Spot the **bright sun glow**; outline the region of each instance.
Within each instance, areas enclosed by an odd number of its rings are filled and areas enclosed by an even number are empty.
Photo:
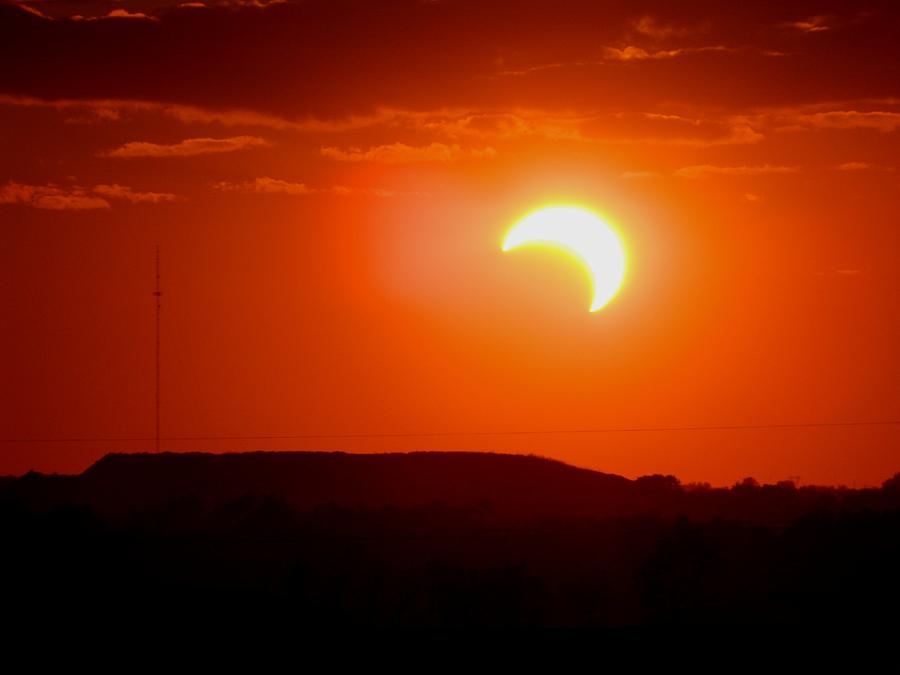
[[[576,256],[586,267],[592,280],[593,296],[590,311],[594,312],[605,306],[618,292],[624,279],[626,262],[624,247],[613,229],[604,219],[584,208],[569,206],[556,206],[539,209],[519,220],[507,233],[502,244],[502,251],[508,251],[527,245],[547,245],[562,248]]]

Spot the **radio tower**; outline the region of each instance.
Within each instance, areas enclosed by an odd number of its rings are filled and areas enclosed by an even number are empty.
[[[158,454],[160,451],[160,410],[161,406],[160,377],[160,333],[161,299],[160,254],[160,248],[157,243],[155,250],[156,282],[156,287],[153,294],[156,300],[156,330],[155,353],[155,449]]]

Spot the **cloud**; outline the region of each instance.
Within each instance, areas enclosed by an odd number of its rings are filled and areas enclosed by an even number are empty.
[[[636,144],[699,147],[755,143],[764,138],[745,116],[727,116],[720,119],[692,118],[676,115],[647,112],[637,113],[556,112],[537,110],[515,110],[506,112],[446,111],[429,115],[423,114],[409,121],[410,126],[418,130],[429,131],[451,138],[472,137],[484,141],[505,140],[529,136],[541,137],[547,139],[606,144]]]
[[[644,60],[654,58],[669,58],[678,54],[681,50],[668,50],[651,53],[642,48],[634,46],[627,46],[623,48],[605,47],[604,52],[607,59],[617,61],[623,61]]]
[[[725,135],[710,138],[675,136],[668,137],[666,136],[635,138],[628,138],[610,139],[606,142],[631,143],[638,143],[652,145],[694,147],[711,147],[729,145],[751,144],[756,143],[763,139],[765,136],[744,123],[729,127]]]
[[[343,149],[336,147],[321,147],[321,154],[331,159],[349,162],[368,162],[394,164],[405,163],[451,162],[466,159],[484,159],[496,156],[496,151],[490,147],[466,150],[457,145],[448,145],[436,142],[429,145],[420,147],[411,146],[401,143],[375,146],[365,150],[358,148]]]
[[[673,58],[688,54],[710,52],[732,52],[737,50],[721,45],[716,46],[690,47],[656,51],[652,52],[636,46],[627,46],[623,48],[605,47],[603,52],[607,61],[637,61]]]
[[[308,128],[315,126],[333,131],[382,126],[387,129],[397,128],[429,134],[448,140],[471,138],[483,141],[494,140],[507,140],[532,136],[548,138],[577,140],[579,136],[578,125],[582,122],[590,120],[590,116],[568,112],[555,112],[536,109],[444,108],[417,111],[389,108],[382,108],[369,117],[356,117],[328,122],[320,121],[307,121]],[[492,148],[485,148],[486,154],[491,154]]]
[[[900,99],[889,97],[838,101],[763,109],[748,113],[744,116],[747,121],[757,127],[769,128],[777,132],[819,131],[868,129],[885,133],[897,131],[900,127]]]
[[[639,180],[659,177],[661,175],[657,172],[651,171],[626,171],[620,174],[620,178],[627,180]]]
[[[21,204],[41,209],[54,210],[80,210],[107,209],[111,206],[106,199],[89,194],[85,189],[77,186],[69,187],[61,187],[54,184],[40,185],[29,185],[10,181],[0,187],[0,204]]]
[[[882,111],[832,110],[834,111],[805,114],[800,114],[795,117],[795,122],[800,125],[821,129],[872,129],[887,133],[897,130],[900,126],[900,112]]]
[[[252,180],[234,183],[224,181],[216,183],[213,187],[220,190],[248,193],[257,193],[305,195],[318,193],[322,190],[311,188],[304,183],[287,181],[268,177],[260,177]]]
[[[784,3],[768,3],[740,13],[726,3],[692,3],[676,12],[635,7],[633,3],[567,2],[565,11],[547,12],[545,0],[526,0],[511,13],[508,3],[391,1],[391,11],[375,10],[372,0],[308,0],[285,3],[265,9],[226,7],[211,1],[207,9],[177,8],[179,0],[158,3],[31,3],[59,20],[44,20],[17,8],[0,6],[0,62],[18,64],[3,72],[3,92],[42,97],[138,99],[214,108],[246,109],[294,120],[368,114],[381,105],[419,110],[516,100],[551,109],[565,101],[586,108],[650,108],[658,102],[680,100],[720,109],[749,102],[764,106],[788,100],[837,100],[859,91],[875,96],[896,91],[895,47],[896,3],[879,2],[879,20],[868,20],[847,31],[831,30],[832,40],[802,40],[802,50],[774,28],[788,21],[822,27],[821,21],[807,21],[807,13],[785,14]],[[527,67],[603,60],[603,45],[615,47],[605,66],[581,68],[553,81],[551,70],[545,86],[500,93],[489,82],[509,59]],[[116,18],[88,22],[63,19],[68,13],[89,6],[107,15],[113,7],[156,17],[157,21]],[[688,55],[701,46],[726,45],[736,51],[720,69]],[[608,68],[617,56],[639,63],[666,63],[666,68]],[[776,68],[758,55],[762,52],[794,52]],[[285,74],[303,74],[290,80],[290,96],[285,95]],[[702,42],[693,39],[708,25]]]
[[[125,116],[144,113],[157,114],[175,119],[186,124],[220,124],[227,127],[257,127],[285,131],[321,133],[343,133],[380,126],[400,127],[417,126],[415,121],[445,114],[455,117],[469,115],[474,112],[463,110],[449,111],[441,110],[423,112],[381,107],[369,114],[327,118],[308,117],[294,119],[243,109],[217,109],[185,104],[155,101],[124,99],[46,99],[30,96],[0,94],[0,106],[31,107],[51,108],[62,111],[86,114],[95,121],[119,121]]]
[[[830,30],[829,21],[829,17],[822,15],[817,16],[813,16],[803,20],[781,24],[785,27],[792,28],[807,33],[811,33],[822,32]]]
[[[362,131],[394,138],[401,132],[413,132],[419,137],[433,139],[429,145],[417,146],[399,143],[376,144],[365,148],[323,143],[320,151],[323,156],[342,161],[395,163],[408,162],[444,162],[496,156],[496,143],[527,138],[609,145],[613,144],[673,147],[713,147],[757,143],[765,137],[759,128],[773,123],[775,113],[719,114],[693,108],[692,116],[665,112],[603,112],[588,110],[549,110],[537,108],[444,108],[417,110],[381,107],[367,114],[327,118],[310,117],[291,119],[244,110],[220,110],[159,102],[99,99],[83,101],[0,95],[0,105],[52,108],[69,114],[68,122],[91,123],[116,123],[138,114],[158,114],[189,124],[271,129],[312,135],[337,137]],[[202,139],[193,139],[173,146],[134,142],[101,154],[109,156],[166,156],[230,150],[234,139],[207,139],[213,147],[205,148]],[[255,136],[241,136],[249,145],[266,143]],[[780,118],[782,123],[798,124],[795,112],[792,119]]]
[[[636,62],[671,59],[692,54],[711,53],[736,53],[740,52],[775,57],[786,56],[786,52],[768,49],[758,49],[746,47],[739,48],[717,45],[650,50],[634,45],[627,45],[623,47],[615,47],[609,46],[603,47],[601,60],[558,61],[514,68],[507,68],[496,73],[495,77],[519,77],[538,72],[568,68],[581,68],[606,65],[610,62]]]
[[[156,21],[157,19],[142,12],[131,12],[126,9],[118,8],[110,11],[108,13],[104,18],[109,19],[126,19],[149,20]]]
[[[751,175],[774,174],[794,173],[799,170],[797,167],[765,165],[751,166],[720,166],[705,164],[682,167],[675,171],[673,175],[685,178],[704,178],[713,175],[727,175],[731,176],[740,175],[746,176]]]
[[[111,9],[104,14],[100,13],[106,9],[102,3],[94,3],[101,5],[93,8],[87,3],[79,3],[79,9],[86,13],[70,14],[65,6],[52,7],[52,15],[45,14],[36,8],[16,0],[11,0],[10,4],[34,15],[53,21],[67,20],[77,22],[90,22],[114,19],[138,20],[159,22],[161,17],[141,11],[133,11],[123,8]],[[177,3],[164,3],[160,8],[153,10],[157,14],[177,8],[240,7],[248,7],[263,8],[273,4],[281,4],[287,0],[213,0],[208,3],[193,1]],[[30,0],[34,4],[50,3],[45,0]]]
[[[151,20],[155,20],[157,19],[142,12],[130,12],[126,9],[117,8],[110,11],[105,18],[123,18],[128,19]]]
[[[692,31],[683,27],[676,27],[670,24],[665,24],[659,23],[653,16],[645,15],[632,20],[632,27],[640,34],[658,40],[674,37],[683,37],[687,35]]]
[[[873,164],[866,162],[852,161],[836,165],[838,166],[832,167],[836,170],[843,171],[857,171],[872,168]]]
[[[137,20],[150,21],[159,21],[157,17],[146,14],[142,12],[131,12],[126,9],[120,8],[109,11],[106,15],[94,16],[87,16],[79,14],[68,17],[73,21],[95,21],[115,19]]]
[[[562,61],[501,70],[497,73],[495,77],[518,77],[528,75],[537,72],[566,68],[580,67],[597,65],[601,62],[593,61]]]
[[[357,131],[381,129],[395,135],[397,129],[432,135],[436,141],[452,148],[455,141],[467,138],[476,139],[484,143],[528,137],[596,143],[629,143],[700,147],[756,143],[764,137],[757,128],[778,120],[783,124],[812,124],[816,122],[790,110],[737,115],[691,117],[653,112],[607,113],[591,111],[567,111],[521,108],[498,109],[486,108],[442,108],[421,110],[381,107],[368,114],[329,118],[313,118],[291,119],[244,110],[219,110],[160,102],[98,99],[81,101],[64,99],[50,100],[0,94],[0,105],[27,107],[47,107],[76,114],[67,121],[88,122],[117,122],[125,116],[143,113],[163,115],[187,124],[217,124],[227,127],[256,127],[301,133],[338,135]],[[637,123],[617,134],[621,121],[648,120],[655,123],[649,135],[636,132],[647,127]],[[843,123],[888,125],[890,121],[870,119]]]
[[[14,1],[9,4],[21,10],[34,15],[35,16],[45,19],[51,19],[53,18],[43,13],[39,10],[28,5]]]
[[[606,144],[639,145],[670,147],[695,147],[699,148],[758,143],[765,136],[756,129],[745,116],[735,115],[718,118],[690,117],[682,115],[644,112],[598,115],[581,119],[573,123],[576,139],[587,143]]]
[[[116,184],[110,185],[97,185],[91,188],[76,185],[62,186],[52,183],[41,185],[30,185],[12,181],[0,186],[0,204],[20,204],[46,210],[86,210],[111,208],[108,199],[128,201],[134,203],[158,203],[178,200],[175,194],[136,191],[129,187]]]
[[[323,130],[316,125],[303,121],[293,121],[282,117],[238,109],[219,110],[202,108],[197,106],[160,102],[136,100],[94,99],[77,100],[71,99],[49,100],[26,96],[13,96],[0,94],[0,105],[23,107],[42,107],[85,114],[88,118],[75,121],[118,121],[125,115],[131,115],[139,113],[152,113],[170,117],[187,124],[220,124],[227,127],[239,126],[268,128],[278,130],[318,131]]]
[[[453,141],[465,139],[487,144],[530,137],[596,144],[638,144],[672,146],[701,147],[756,143],[764,137],[745,116],[727,116],[720,119],[691,118],[653,113],[609,113],[512,109],[508,110],[444,109],[421,111],[382,109],[371,116],[329,121],[308,121],[309,125],[331,130],[354,130],[369,127],[383,127],[387,130],[400,129],[431,135],[440,139],[429,146],[416,148],[403,144],[383,145],[364,150],[357,148],[342,149],[331,145],[322,148],[323,155],[346,161],[379,161],[378,156],[417,161],[411,158],[417,155],[427,157],[421,161],[450,161],[463,158],[492,157],[498,153],[492,146],[466,151]]]
[[[264,128],[301,133],[338,135],[364,130],[380,130],[395,136],[398,129],[432,136],[435,143],[445,145],[452,156],[454,147],[461,139],[473,139],[482,143],[532,137],[593,143],[631,143],[702,147],[754,143],[764,138],[753,126],[764,119],[757,115],[759,122],[752,121],[750,116],[728,116],[721,118],[695,118],[650,112],[618,113],[613,114],[590,111],[567,111],[520,108],[444,108],[417,110],[381,107],[368,114],[328,118],[311,117],[292,119],[244,110],[218,110],[186,105],[146,101],[99,99],[81,101],[65,99],[53,100],[0,94],[0,105],[51,108],[71,114],[69,122],[112,123],[135,114],[159,114],[187,124],[216,124],[226,127]],[[626,129],[624,133],[616,133],[610,122],[650,120],[660,133],[644,135]],[[342,150],[335,146],[327,146],[342,157],[360,149]],[[494,148],[487,147],[481,152],[489,156]],[[432,148],[431,153],[440,154],[441,148]]]
[[[93,188],[93,192],[102,196],[117,199],[122,199],[134,203],[158,203],[179,200],[176,195],[169,193],[143,192],[135,191],[129,187],[116,184],[110,185],[98,185]]]
[[[214,189],[249,194],[253,193],[262,194],[281,194],[298,196],[307,195],[324,195],[347,196],[357,195],[364,196],[372,196],[385,198],[406,195],[423,194],[405,192],[376,188],[355,188],[339,185],[326,188],[315,188],[301,182],[294,182],[268,177],[259,177],[254,179],[235,183],[223,181],[213,184]]]
[[[166,145],[140,141],[132,141],[112,150],[100,154],[107,157],[129,158],[142,157],[180,157],[222,153],[258,147],[264,147],[272,145],[264,139],[253,136],[237,136],[228,138],[197,138],[187,139],[178,143]]]

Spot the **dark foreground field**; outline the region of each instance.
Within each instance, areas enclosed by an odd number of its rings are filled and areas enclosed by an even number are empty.
[[[107,456],[79,476],[29,475],[0,481],[0,579],[4,579],[3,605],[7,616],[77,620],[88,611],[124,622],[161,614],[197,622],[224,621],[234,624],[277,621],[281,627],[456,626],[595,626],[682,623],[809,623],[856,626],[893,616],[900,600],[900,473],[877,489],[797,487],[789,483],[760,486],[750,478],[726,490],[680,483],[671,476],[647,476],[634,481],[531,456],[455,453],[364,455],[329,453],[163,454]]]

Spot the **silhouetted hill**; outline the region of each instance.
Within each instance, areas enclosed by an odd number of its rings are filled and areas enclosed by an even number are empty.
[[[543,457],[492,453],[432,452],[353,454],[338,452],[252,452],[221,454],[198,453],[108,454],[77,476],[29,474],[0,487],[0,493],[39,509],[64,504],[86,506],[104,517],[121,517],[133,513],[156,511],[172,503],[190,500],[207,510],[244,497],[264,497],[280,500],[293,510],[303,512],[327,506],[347,508],[405,508],[438,505],[449,507],[478,507],[491,516],[506,519],[564,516],[606,518],[646,514],[689,517],[693,519],[725,518],[767,524],[785,524],[810,511],[867,508],[882,509],[900,506],[900,492],[893,486],[897,478],[886,481],[883,490],[812,487],[797,488],[789,482],[763,486],[748,478],[729,489],[697,485],[683,486],[674,476],[652,475],[632,480],[616,475],[579,468]]]
[[[672,476],[652,475],[634,480],[573,467],[540,457],[470,453],[355,455],[336,453],[248,453],[224,455],[191,454],[109,455],[78,476],[27,474],[0,486],[0,578],[10,580],[3,595],[4,611],[24,624],[83,621],[85,608],[120,625],[168,625],[183,619],[189,627],[220,621],[245,628],[266,624],[293,633],[325,628],[396,626],[597,626],[651,624],[785,623],[854,626],[878,621],[900,601],[900,474],[878,489],[798,488],[789,483],[761,485],[749,478],[727,489],[681,484]]]
[[[282,499],[293,509],[304,511],[323,506],[362,507],[411,507],[438,503],[450,506],[487,506],[501,514],[523,516],[569,514],[617,515],[635,510],[640,496],[633,482],[619,476],[576,468],[556,461],[537,457],[485,453],[425,452],[363,455],[334,452],[252,452],[228,454],[180,453],[107,455],[78,476],[55,476],[26,475],[7,488],[31,504],[74,503],[88,505],[103,515],[122,515],[131,511],[153,509],[172,501],[192,498],[211,508],[244,496],[267,496]]]

